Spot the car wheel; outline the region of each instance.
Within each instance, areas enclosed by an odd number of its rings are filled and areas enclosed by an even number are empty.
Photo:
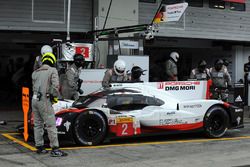
[[[107,125],[106,120],[103,115],[96,111],[86,111],[88,112],[81,113],[76,119],[74,125],[74,135],[75,141],[77,144],[84,145],[96,145],[100,143],[105,139],[107,132]]]
[[[204,118],[204,126],[205,134],[209,137],[215,138],[222,137],[226,132],[228,128],[229,123],[229,116],[226,111],[222,107],[216,106],[211,108],[210,108],[206,114]]]

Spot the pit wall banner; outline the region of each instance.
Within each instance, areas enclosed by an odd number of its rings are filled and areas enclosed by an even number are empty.
[[[206,98],[207,90],[207,81],[167,81],[165,82],[149,82],[145,84],[147,84],[161,90],[166,91],[177,97],[178,99],[183,100],[191,100],[200,99],[204,99]]]
[[[206,98],[207,88],[207,81],[167,81],[165,82],[147,82],[141,83],[147,85],[152,86],[158,89],[169,92],[175,96],[177,96],[178,99],[183,100],[205,99]],[[102,86],[102,80],[107,69],[83,69],[81,72],[80,77],[83,81],[81,88],[84,92],[83,96],[84,95],[86,95],[95,91],[101,88]]]

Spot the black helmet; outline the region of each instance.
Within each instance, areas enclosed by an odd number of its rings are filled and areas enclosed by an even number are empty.
[[[141,75],[145,75],[142,73],[146,70],[141,69],[139,66],[136,66],[132,67],[131,71],[131,75],[133,79],[139,79]]]
[[[73,58],[75,64],[78,68],[82,66],[85,60],[84,56],[81,54],[75,54]]]
[[[224,63],[225,62],[221,59],[217,59],[219,60],[216,60],[215,64],[215,68],[217,71],[221,70],[222,67]]]

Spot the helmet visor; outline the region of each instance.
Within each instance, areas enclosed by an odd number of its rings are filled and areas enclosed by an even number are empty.
[[[120,70],[116,68],[116,72],[120,74],[123,74],[125,70]]]

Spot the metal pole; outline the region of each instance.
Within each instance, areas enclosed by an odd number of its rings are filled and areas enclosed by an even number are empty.
[[[109,8],[108,9],[105,19],[103,27],[104,30],[106,25],[106,24],[109,14],[112,3],[112,0],[110,0]]]
[[[68,6],[67,19],[67,36],[66,40],[69,41],[70,41],[70,20],[71,6],[71,0],[68,0]]]

